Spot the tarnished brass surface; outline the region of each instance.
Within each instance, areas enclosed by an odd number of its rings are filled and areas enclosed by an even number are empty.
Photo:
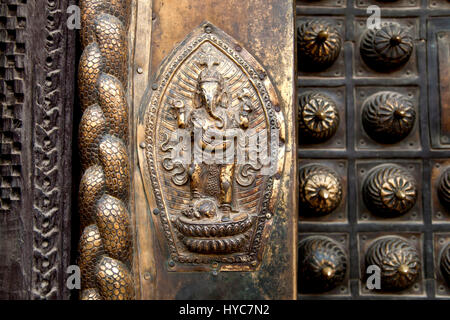
[[[296,297],[295,249],[296,225],[292,208],[296,208],[294,190],[296,165],[294,161],[295,155],[293,94],[294,90],[293,1],[185,1],[154,3],[151,9],[152,17],[150,62],[147,69],[144,55],[138,50],[140,55],[136,78],[145,78],[146,73],[155,75],[148,85],[148,99],[139,113],[135,104],[136,119],[144,120],[149,114],[154,120],[137,122],[135,146],[141,169],[134,182],[136,192],[135,211],[138,231],[137,248],[141,298],[196,298],[242,299],[261,298],[289,299]],[[196,117],[220,131],[224,119],[224,128],[234,128],[246,131],[255,129],[270,132],[279,129],[282,149],[275,156],[277,164],[273,175],[261,175],[258,168],[240,168],[239,163],[221,168],[203,165],[193,166],[186,177],[170,157],[171,144],[167,134],[176,129],[191,129],[191,109],[195,102]],[[140,16],[147,16],[150,8],[137,2],[138,25]],[[206,97],[210,89],[222,96],[214,101],[210,111],[211,101]],[[206,135],[199,146],[209,149],[214,143]],[[251,22],[254,14],[265,20],[263,28]],[[228,143],[213,146],[227,151]],[[238,127],[229,126],[229,119],[235,119]],[[134,37],[143,41],[144,35],[138,31]],[[153,161],[156,171],[144,172],[152,168]],[[266,30],[277,30],[277,36]]]
[[[338,243],[332,239],[324,236],[310,236],[300,241],[299,246],[299,267],[298,265],[299,281],[301,284],[302,292],[312,293],[313,292],[325,292],[330,290],[340,284],[346,275],[347,269],[347,257],[344,251]]]
[[[416,281],[421,269],[420,257],[415,247],[406,240],[397,236],[387,236],[375,240],[368,249],[365,256],[366,262],[366,266],[375,265],[381,269],[381,290],[386,291],[395,291],[407,289]]]
[[[132,240],[132,230],[129,211],[130,175],[128,148],[128,106],[125,94],[128,80],[128,49],[127,30],[129,22],[131,0],[80,0],[82,21],[81,37],[84,50],[79,65],[79,84],[81,107],[83,114],[79,129],[79,143],[82,172],[79,194],[79,202],[82,233],[79,245],[80,255],[78,261],[81,271],[82,290],[79,298],[88,300],[109,299],[133,299],[135,290],[130,268],[133,251]]]
[[[440,120],[441,130],[440,130],[442,142],[446,143],[450,143],[450,78],[449,74],[450,66],[450,50],[449,46],[450,38],[450,31],[442,31],[437,33],[436,37],[437,41],[438,60],[439,80],[439,91],[440,97],[439,101],[440,105]]]

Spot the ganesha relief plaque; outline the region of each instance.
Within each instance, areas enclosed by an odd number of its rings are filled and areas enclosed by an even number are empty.
[[[278,193],[284,167],[285,143],[285,122],[275,89],[263,67],[235,40],[209,22],[205,22],[193,31],[162,63],[151,86],[148,90],[141,105],[137,137],[139,162],[158,240],[167,250],[170,271],[208,270],[210,264],[220,264],[221,271],[251,271],[257,268],[263,257],[264,246],[269,238],[272,220],[276,218],[276,210]]]

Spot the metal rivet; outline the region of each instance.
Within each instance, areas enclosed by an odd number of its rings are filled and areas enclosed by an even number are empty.
[[[150,273],[149,272],[145,272],[144,274],[144,278],[145,280],[149,280],[151,277]]]
[[[238,45],[236,45],[235,50],[238,52],[242,51],[242,48]]]
[[[265,73],[261,73],[259,76],[259,77],[262,81],[266,76],[266,74]]]
[[[143,68],[142,67],[138,67],[137,69],[137,73],[140,74],[144,73],[143,72]]]
[[[140,144],[140,148],[144,149],[146,146],[145,142],[141,142]]]
[[[158,215],[160,212],[161,211],[157,208],[156,207],[153,211],[154,215]]]
[[[280,173],[276,173],[275,175],[275,179],[279,180],[281,177]]]
[[[273,216],[269,213],[267,213],[266,216],[267,219],[271,219],[272,217]]]
[[[205,32],[209,34],[210,32],[211,34],[212,30],[210,26],[206,26],[205,28]]]
[[[157,90],[158,86],[155,82],[152,86],[153,91],[154,90]]]
[[[280,106],[278,105],[275,106],[275,111],[278,112],[281,110]]]
[[[169,267],[173,268],[175,266],[175,262],[172,260],[171,259],[168,263]]]

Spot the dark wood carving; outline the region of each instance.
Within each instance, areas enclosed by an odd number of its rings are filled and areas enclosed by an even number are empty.
[[[74,33],[67,28],[66,8],[75,1],[22,1],[8,0],[0,4],[1,28],[0,48],[2,60],[0,74],[2,113],[0,133],[2,154],[1,176],[0,263],[0,299],[66,299],[69,295],[65,281],[70,252],[71,156],[72,119],[74,64]]]

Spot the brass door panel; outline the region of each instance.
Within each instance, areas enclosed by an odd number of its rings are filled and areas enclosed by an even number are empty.
[[[81,0],[81,54],[78,77],[82,116],[79,128],[79,142],[82,171],[79,193],[79,211],[81,226],[78,263],[81,269],[82,284],[81,299],[292,299],[296,297],[296,165],[296,149],[294,113],[295,70],[293,1],[211,1]],[[264,25],[254,23],[255,16],[265,21]]]
[[[450,137],[449,72],[450,5],[448,1],[414,0],[218,1],[178,1],[114,0],[106,5],[106,0],[83,0],[82,5],[82,53],[79,76],[83,116],[79,130],[83,175],[79,194],[81,223],[80,263],[84,277],[82,298],[125,299],[269,299],[450,298]],[[250,135],[240,143],[245,150],[252,149],[251,137],[259,137],[275,155],[271,173],[265,175],[259,162],[246,167],[234,155],[227,163],[218,165],[181,157],[194,148],[211,151],[214,156],[233,149],[238,133]],[[374,4],[381,9],[380,24],[369,28],[367,9]],[[381,288],[368,288],[369,270],[375,266],[380,270]],[[216,140],[226,132],[235,132],[235,137]]]
[[[133,82],[135,86],[133,112],[135,133],[134,142],[133,180],[134,202],[133,212],[136,223],[135,277],[137,296],[142,299],[289,299],[296,298],[295,259],[296,216],[292,210],[295,206],[296,197],[291,186],[295,184],[295,142],[293,114],[294,90],[294,34],[293,5],[291,1],[256,1],[155,1],[151,6],[145,1],[136,1],[136,15],[135,52]],[[266,132],[267,138],[281,141],[279,150],[275,150],[275,170],[265,176],[257,166],[249,170],[234,160],[223,166],[206,165],[205,161],[184,167],[170,154],[175,145],[168,139],[175,130],[188,129],[188,140],[193,139],[197,121],[205,128],[216,128],[215,133],[230,130]],[[207,129],[199,142],[205,148],[222,151],[228,150],[227,141],[219,147],[209,138]],[[217,83],[220,95],[216,103],[209,99],[208,92]],[[152,17],[151,28],[142,28],[148,17]],[[264,26],[254,23],[255,16],[265,20]],[[280,133],[274,137],[270,136],[272,131]]]
[[[430,93],[429,102],[431,107],[430,112],[430,122],[432,138],[432,148],[450,148],[450,94],[449,96],[450,83],[448,72],[450,65],[450,53],[449,49],[450,37],[450,25],[448,18],[436,17],[428,20],[428,31],[427,36],[429,40],[428,44],[429,52],[428,60],[429,66],[429,74],[428,76],[430,83],[435,83],[439,85],[430,87]]]

